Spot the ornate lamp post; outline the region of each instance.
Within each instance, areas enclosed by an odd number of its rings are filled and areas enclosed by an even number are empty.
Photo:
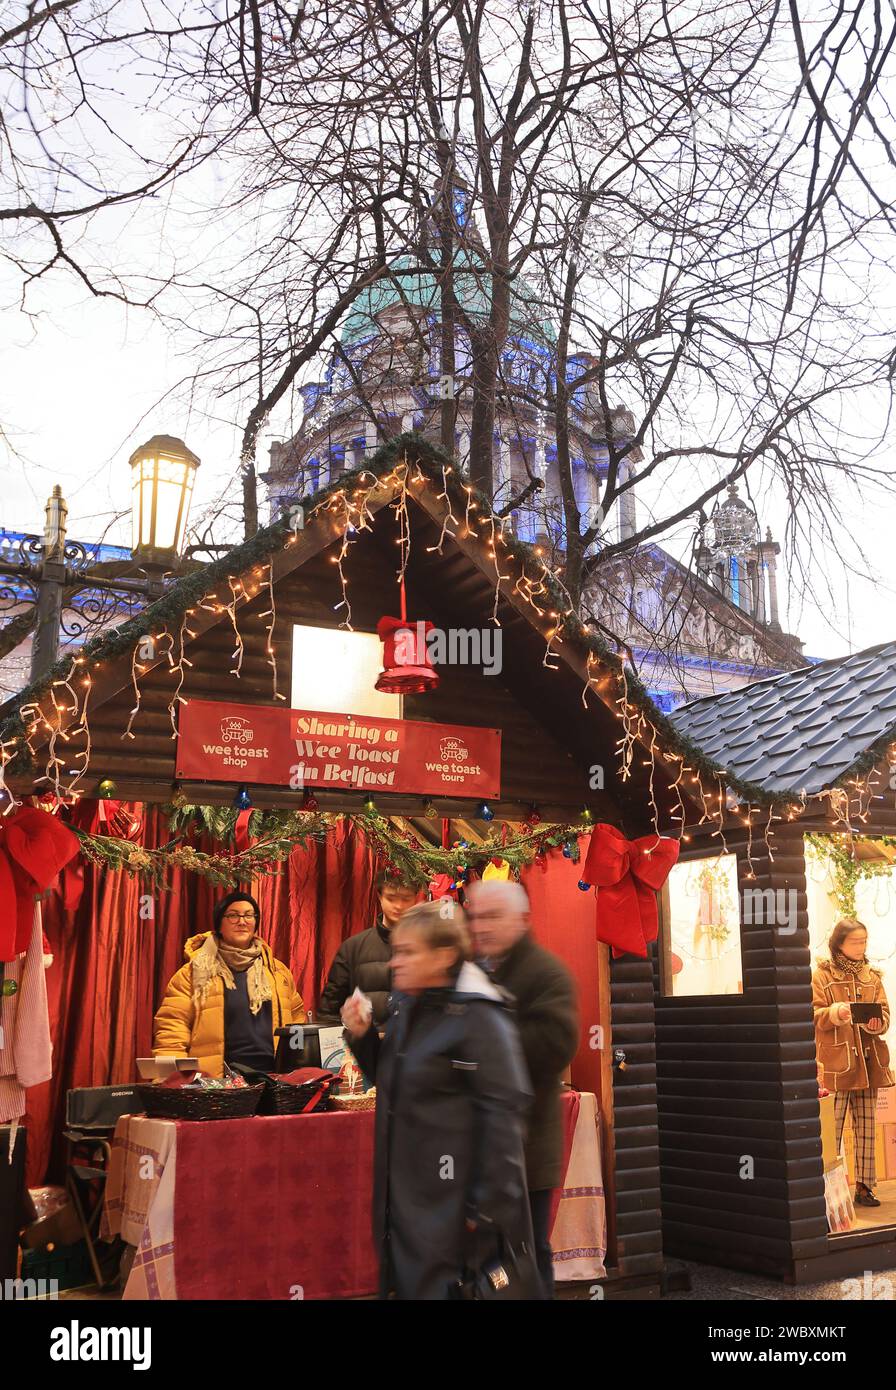
[[[57,484],[48,500],[44,536],[25,536],[18,542],[16,558],[0,558],[0,606],[20,610],[9,625],[17,642],[33,631],[30,680],[40,679],[57,660],[60,634],[84,638],[90,629],[103,627],[123,608],[134,611],[157,599],[164,591],[163,575],[176,568],[182,556],[195,473],[200,461],[179,438],[158,434],[131,454],[133,547],[132,562],[98,560],[96,552],[66,538],[67,505]],[[134,563],[143,574],[132,577]]]
[[[200,460],[179,438],[157,434],[133,452],[129,459],[132,475],[132,555],[145,572],[163,571],[171,566],[182,553],[195,476]]]

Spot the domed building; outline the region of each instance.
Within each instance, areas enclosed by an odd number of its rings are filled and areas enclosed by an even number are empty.
[[[435,276],[420,272],[412,258],[403,256],[392,265],[390,278],[362,292],[343,324],[339,346],[331,356],[324,379],[300,387],[304,410],[301,430],[291,441],[272,445],[266,475],[271,514],[276,515],[295,498],[362,464],[384,440],[411,429],[438,441],[443,400],[455,400],[455,450],[464,469],[469,463],[472,396],[470,341],[462,320],[485,321],[489,304],[474,254],[460,249],[454,258],[454,292],[460,308],[453,373],[448,378],[441,369],[439,324],[441,292]],[[496,510],[524,492],[534,477],[544,485],[511,515],[516,536],[530,542],[547,539],[563,548],[563,520],[552,422],[545,404],[555,363],[556,335],[534,290],[522,279],[514,285],[509,336],[502,355],[502,374],[496,408],[492,463]],[[608,462],[602,411],[594,387],[576,391],[572,404],[570,439],[575,494],[582,515],[591,520],[596,513]],[[620,408],[612,414],[617,439],[630,437],[634,424],[628,412]],[[582,353],[570,359],[568,375],[572,380],[593,361]],[[634,532],[633,498],[620,522]]]
[[[454,372],[442,372],[440,319],[442,295],[435,276],[420,271],[413,257],[398,258],[389,277],[361,293],[346,318],[322,380],[302,385],[303,419],[294,438],[272,444],[266,482],[271,516],[369,459],[388,438],[413,430],[438,443],[444,401],[453,400],[455,411],[454,449],[464,471],[469,467],[472,397],[469,329],[488,317],[488,295],[476,263],[475,236],[454,258],[454,292],[459,308],[454,338]],[[583,605],[597,622],[627,645],[642,677],[662,708],[806,664],[799,640],[780,631],[775,560],[780,549],[770,536],[760,542],[755,515],[734,489],[713,514],[710,543],[700,551],[696,575],[651,542],[609,562],[586,591]],[[548,403],[556,356],[556,335],[536,291],[523,279],[516,280],[496,402],[492,460],[495,511],[507,514],[516,538],[564,552],[565,534],[553,417]],[[569,416],[574,495],[588,525],[595,519],[609,463],[604,418],[596,384],[575,391]],[[637,502],[632,488],[620,500],[608,533],[625,539],[638,533]],[[636,427],[630,412],[619,406],[611,415],[615,440],[632,439]],[[568,361],[568,379],[576,379],[596,360],[581,352]],[[633,449],[630,463],[636,466],[641,454]]]

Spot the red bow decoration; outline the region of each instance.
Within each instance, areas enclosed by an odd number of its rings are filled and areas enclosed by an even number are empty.
[[[0,961],[10,961],[27,948],[32,929],[35,896],[48,888],[62,868],[72,860],[79,851],[79,839],[58,817],[38,809],[24,806],[0,820]]]
[[[459,896],[457,880],[447,873],[443,873],[433,877],[428,886],[431,900],[435,901],[444,898],[451,898],[457,902]]]
[[[647,958],[647,943],[656,940],[658,929],[656,892],[662,887],[678,858],[680,846],[677,840],[649,835],[630,841],[611,825],[597,824],[593,831],[581,881],[597,886],[597,939],[612,946],[614,958],[627,953]]]

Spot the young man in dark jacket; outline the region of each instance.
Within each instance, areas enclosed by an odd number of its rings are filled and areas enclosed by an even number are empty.
[[[342,1006],[357,987],[372,1000],[375,1024],[383,1024],[387,1016],[387,1003],[391,988],[391,932],[405,911],[417,902],[419,895],[416,889],[396,878],[382,873],[377,880],[381,916],[375,925],[346,939],[339,948],[332,962],[327,981],[318,1005],[318,1021],[325,1024],[339,1025]]]
[[[515,1017],[534,1094],[526,1145],[527,1182],[539,1271],[548,1294],[553,1290],[553,1279],[549,1224],[552,1190],[562,1183],[563,1137],[560,1105],[561,1077],[578,1048],[578,1023],[574,980],[564,964],[554,955],[537,944],[531,936],[528,896],[520,883],[495,879],[472,883],[467,894],[466,910],[477,959],[497,984],[514,997]]]

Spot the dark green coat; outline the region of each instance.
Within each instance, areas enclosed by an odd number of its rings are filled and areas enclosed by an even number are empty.
[[[561,1077],[577,1051],[579,1038],[575,983],[566,966],[554,955],[539,945],[527,933],[493,969],[491,978],[513,997],[514,1013],[534,1094],[529,1120],[526,1147],[527,1186],[531,1192],[556,1187],[562,1182],[563,1135],[560,1107]]]

